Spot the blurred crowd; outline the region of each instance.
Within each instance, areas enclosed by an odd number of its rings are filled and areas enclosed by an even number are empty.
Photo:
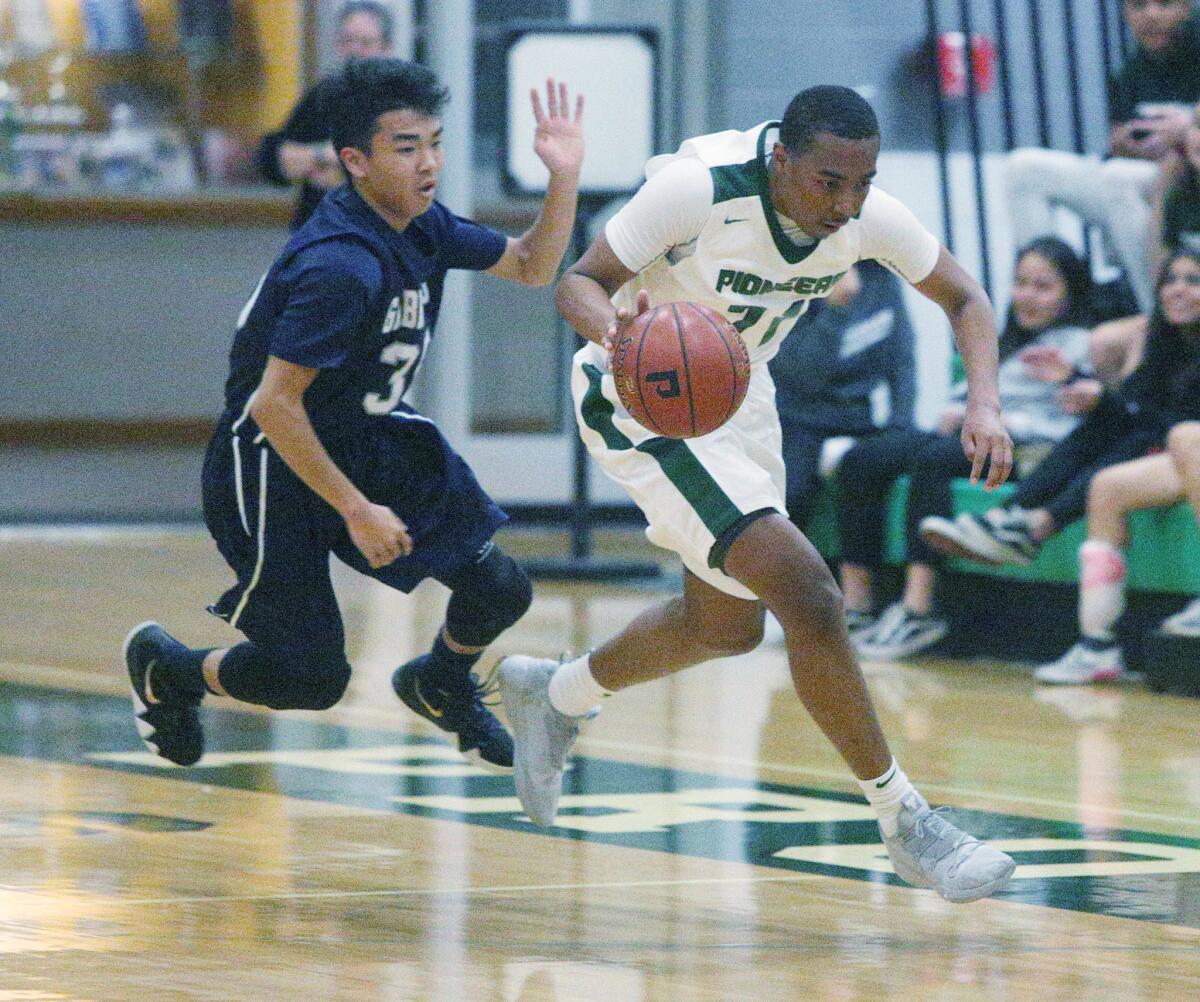
[[[999,339],[1001,404],[1017,452],[1016,489],[984,514],[955,513],[953,484],[971,471],[957,437],[964,416],[965,384],[956,384],[934,430],[914,424],[914,336],[895,277],[876,264],[864,263],[848,275],[784,344],[772,365],[784,429],[790,516],[804,529],[824,478],[836,481],[842,586],[851,638],[864,658],[898,659],[935,647],[953,627],[939,610],[937,580],[947,554],[993,565],[1033,563],[1046,540],[1085,517],[1087,536],[1079,551],[1079,640],[1062,657],[1034,672],[1042,683],[1087,684],[1127,675],[1115,628],[1124,608],[1129,514],[1187,501],[1200,519],[1200,23],[1189,0],[1125,0],[1122,13],[1137,45],[1110,83],[1110,150],[1106,159],[1046,149],[1017,149],[1007,156],[1008,204],[1019,246]],[[908,478],[903,589],[897,601],[879,607],[875,577],[888,560],[883,551],[890,496],[899,477]],[[1087,259],[1056,233],[1063,212],[1098,230],[1123,274],[1114,284],[1096,285]],[[1200,599],[1194,599],[1160,626],[1167,635],[1200,638]]]
[[[307,216],[325,190],[341,184],[342,174],[326,140],[319,86],[305,95],[283,127],[254,148],[262,124],[246,106],[268,106],[268,80],[262,64],[272,58],[252,29],[277,30],[271,9],[264,4],[257,23],[249,8],[229,0],[175,0],[170,17],[159,6],[128,0],[81,0],[52,14],[45,0],[25,0],[15,5],[0,3],[0,189],[63,192],[182,193],[207,185],[302,184],[304,195],[298,214]],[[330,49],[335,61],[392,54],[398,33],[393,8],[377,0],[346,0],[338,5]]]
[[[1136,44],[1109,84],[1109,151],[1105,158],[1039,148],[1016,149],[1006,157],[1007,204],[1018,249],[1000,332],[1000,391],[1004,417],[1017,449],[1016,488],[984,513],[957,512],[955,486],[971,471],[958,437],[965,413],[966,384],[955,384],[934,428],[918,427],[914,330],[896,277],[870,261],[848,272],[825,301],[816,301],[772,362],[784,435],[790,517],[805,530],[828,481],[836,485],[841,580],[851,637],[863,657],[903,658],[935,647],[953,628],[938,606],[938,580],[947,554],[994,565],[1033,563],[1047,540],[1083,517],[1087,536],[1080,549],[1079,640],[1061,658],[1036,670],[1040,682],[1080,684],[1126,675],[1115,626],[1123,611],[1130,513],[1188,502],[1200,518],[1200,21],[1190,0],[1123,0],[1123,17]],[[109,187],[128,187],[151,172],[160,186],[188,189],[197,183],[181,136],[136,128],[130,106],[115,104],[112,130],[72,159],[53,143],[44,150],[20,132],[15,95],[0,79],[0,181],[19,174],[17,153],[53,174],[65,164]],[[343,181],[318,83],[302,96],[282,127],[262,139],[252,160],[258,180],[298,190],[293,226],[302,224],[325,192]],[[335,23],[334,53],[341,60],[390,54],[396,29],[388,6],[373,0],[343,2]],[[895,602],[881,602],[880,570],[896,560],[884,550],[898,480],[906,484],[903,584]],[[1085,250],[1062,237],[1064,216],[1072,216],[1099,237],[1122,277],[1097,285]],[[145,43],[126,4],[122,21],[88,20],[90,50],[121,52]],[[220,39],[232,31],[228,5],[184,4],[195,16],[184,38]],[[68,124],[81,114],[64,99],[67,62],[52,64],[47,103],[25,113]],[[1199,598],[1161,624],[1167,634],[1200,639]]]

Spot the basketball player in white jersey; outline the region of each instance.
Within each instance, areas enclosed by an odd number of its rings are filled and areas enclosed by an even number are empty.
[[[501,662],[501,689],[515,737],[516,790],[530,819],[547,826],[555,820],[565,758],[582,718],[612,693],[714,658],[749,652],[761,641],[765,605],[783,625],[794,686],[808,711],[848,764],[877,813],[888,852],[900,878],[958,902],[991,895],[1009,881],[1015,862],[932,812],[889,751],[847,636],[839,588],[820,555],[785,515],[781,434],[767,362],[813,298],[822,297],[856,261],[875,258],[945,309],[966,367],[970,395],[961,440],[977,481],[985,472],[990,488],[1003,483],[1011,469],[1012,445],[1001,420],[996,382],[997,346],[994,316],[985,292],[902,204],[872,185],[880,143],[878,122],[870,106],[849,88],[822,86],[803,91],[788,106],[783,121],[699,137],[647,163],[647,182],[564,276],[557,289],[558,310],[588,342],[574,359],[572,382],[580,431],[592,455],[643,509],[651,541],[678,553],[685,567],[684,594],[638,616],[621,633],[581,658],[562,664],[517,655]],[[634,421],[618,399],[608,365],[612,346],[634,319],[652,305],[677,299],[704,303],[723,313],[739,330],[750,352],[752,372],[747,399],[729,422],[709,435],[685,441],[657,437]]]

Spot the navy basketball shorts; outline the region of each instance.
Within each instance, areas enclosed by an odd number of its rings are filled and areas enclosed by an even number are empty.
[[[352,542],[341,516],[295,475],[263,437],[234,436],[226,422],[219,426],[206,454],[202,477],[204,517],[220,551],[238,580],[209,610],[242,631],[251,641],[276,650],[303,651],[343,649],[345,635],[330,576],[329,553],[359,571],[406,593],[428,576],[444,582],[475,557],[507,517],[482,489],[468,466],[430,420],[414,413],[397,412],[336,443],[325,443],[333,459],[370,501],[390,507],[404,521],[413,540],[413,552],[379,569],[372,568]]]

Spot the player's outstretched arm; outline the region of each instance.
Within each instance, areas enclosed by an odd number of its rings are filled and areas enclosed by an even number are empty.
[[[547,190],[537,219],[532,227],[518,238],[509,240],[505,252],[489,273],[501,278],[533,286],[545,286],[554,280],[574,227],[580,173],[584,152],[582,124],[583,97],[578,95],[572,115],[567,85],[548,79],[545,110],[536,89],[530,92],[536,126],[534,150],[550,172]]]
[[[1000,410],[997,378],[998,352],[994,313],[985,291],[961,266],[944,246],[933,271],[915,287],[940,306],[948,316],[966,372],[968,387],[967,409],[961,433],[964,452],[972,462],[971,482],[977,482],[988,464],[985,488],[991,489],[1003,484],[1011,472],[1013,457],[1012,441],[1004,425]]]
[[[371,503],[333,461],[317,436],[303,404],[303,395],[320,370],[305,367],[270,356],[250,412],[273,448],[304,483],[334,508],[343,518],[353,542],[373,568],[382,567],[411,552],[412,543],[405,525],[390,508]]]

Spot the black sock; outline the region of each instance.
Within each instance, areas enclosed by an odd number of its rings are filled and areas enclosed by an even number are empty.
[[[435,680],[440,676],[447,675],[457,677],[465,677],[481,657],[482,651],[469,654],[460,653],[453,650],[446,644],[442,633],[440,630],[432,648],[430,665],[428,669],[431,679]]]

